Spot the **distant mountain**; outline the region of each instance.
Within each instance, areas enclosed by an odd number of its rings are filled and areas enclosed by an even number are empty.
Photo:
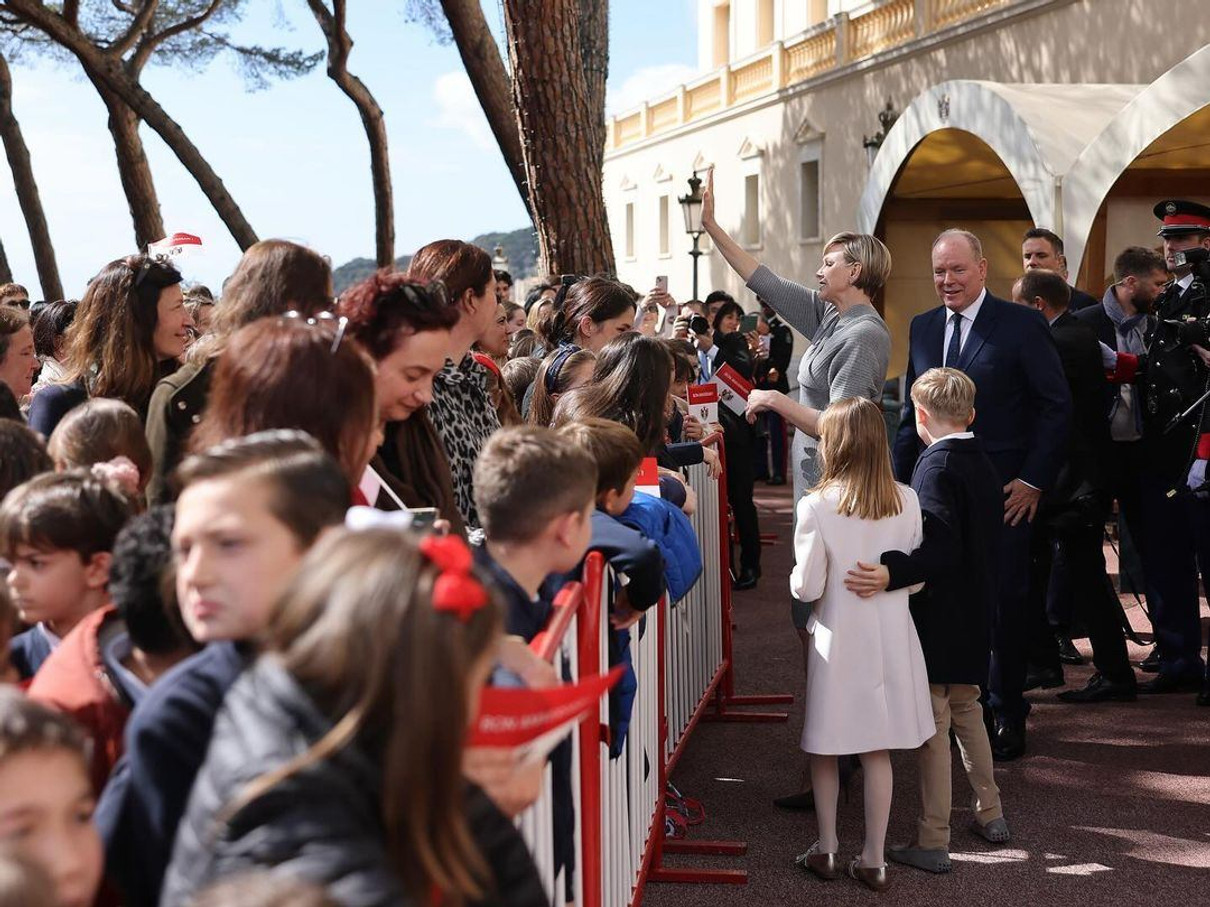
[[[479,246],[494,255],[495,246],[501,246],[509,262],[508,269],[515,281],[535,275],[537,263],[537,246],[535,234],[531,228],[527,227],[509,232],[495,232],[481,235],[469,240],[473,244]],[[375,268],[375,260],[367,258],[356,258],[337,267],[333,274],[334,288],[337,294],[372,274]],[[396,259],[396,267],[400,270],[406,270],[412,257],[409,253]]]

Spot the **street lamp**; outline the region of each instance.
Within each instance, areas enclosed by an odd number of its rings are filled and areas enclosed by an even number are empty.
[[[688,195],[678,198],[684,214],[686,233],[693,237],[693,247],[689,254],[693,259],[693,299],[698,300],[698,260],[703,253],[699,247],[700,238],[703,232],[701,217],[703,201],[701,193],[702,182],[695,172],[688,180],[690,191]]]

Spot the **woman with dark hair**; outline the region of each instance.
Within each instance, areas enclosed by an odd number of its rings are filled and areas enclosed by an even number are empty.
[[[290,314],[258,321],[237,331],[228,341],[214,371],[205,411],[190,441],[191,450],[199,453],[227,440],[273,429],[299,429],[314,438],[340,465],[352,488],[356,489],[378,442],[374,365],[359,345],[344,337],[344,330],[335,317],[308,319]]]
[[[434,376],[444,368],[452,342],[450,332],[459,320],[458,312],[449,302],[441,285],[424,286],[397,272],[383,269],[346,291],[338,302],[337,313],[348,319],[347,333],[375,359],[379,422],[383,424],[384,442],[370,463],[364,490],[372,505],[387,510],[432,507],[460,533],[465,531],[454,494],[452,477],[441,440],[425,412],[433,397]],[[382,486],[373,494],[376,483]]]
[[[61,381],[64,375],[63,361],[67,350],[66,334],[75,317],[78,304],[78,300],[60,300],[46,304],[32,321],[34,352],[42,366],[30,394],[37,394],[42,388]]]
[[[475,462],[487,439],[500,428],[499,418],[488,393],[486,369],[471,354],[472,346],[497,332],[498,306],[490,255],[480,248],[458,240],[439,240],[419,249],[409,265],[408,278],[427,284],[439,281],[445,286],[448,298],[460,316],[451,333],[450,361],[434,380],[434,398],[427,412],[441,438],[450,466],[458,508],[468,528],[478,528],[479,522],[473,495],[473,470]]]
[[[242,327],[261,318],[297,311],[308,317],[328,309],[332,301],[331,267],[326,258],[300,244],[278,239],[259,241],[246,250],[224,287],[221,302],[215,306],[211,330],[190,348],[186,364],[156,386],[147,413],[147,435],[156,466],[148,487],[149,503],[170,499],[167,478],[183,456],[187,437],[202,416],[215,363],[231,336]]]
[[[569,344],[598,353],[608,343],[620,335],[634,330],[636,298],[632,290],[615,280],[599,276],[580,279],[565,277],[551,308],[540,323],[537,330],[549,352],[564,344]]]
[[[68,346],[61,383],[43,388],[32,402],[29,415],[31,427],[48,437],[65,413],[91,397],[110,397],[128,403],[145,421],[152,392],[158,380],[176,369],[190,338],[191,323],[180,288],[181,274],[173,267],[141,253],[111,262],[88,285],[68,334]]]

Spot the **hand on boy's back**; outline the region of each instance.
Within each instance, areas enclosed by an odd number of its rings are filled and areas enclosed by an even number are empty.
[[[888,567],[880,564],[869,564],[858,561],[856,569],[848,570],[844,582],[845,588],[863,598],[868,598],[887,589],[890,579]]]
[[[1015,527],[1024,519],[1031,523],[1037,510],[1041,494],[1040,490],[1032,487],[1018,478],[1003,487],[1006,497],[1004,522]]]

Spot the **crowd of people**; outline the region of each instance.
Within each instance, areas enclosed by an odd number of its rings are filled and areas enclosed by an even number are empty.
[[[24,287],[0,285],[0,645],[8,688],[0,696],[0,887],[27,905],[280,903],[360,905],[410,903],[538,905],[547,899],[513,818],[537,800],[546,764],[466,742],[484,686],[553,686],[564,672],[530,653],[557,593],[595,549],[612,566],[609,660],[624,676],[610,695],[611,751],[620,753],[636,688],[628,647],[653,605],[685,595],[701,571],[688,466],[724,475],[738,547],[732,588],[749,590],[762,580],[755,482],[793,483],[797,514],[791,616],[801,642],[807,694],[803,783],[779,806],[816,809],[819,837],[797,863],[822,879],[840,875],[836,799],[859,763],[865,792],[866,841],[846,872],[876,891],[888,885],[886,858],[933,872],[949,871],[950,732],[956,737],[976,799],[976,830],[994,844],[1011,837],[991,765],[1026,753],[1027,690],[1061,686],[1073,636],[1088,633],[1097,671],[1086,688],[1059,694],[1068,703],[1113,700],[1203,687],[1197,566],[1210,546],[1210,413],[1202,396],[1210,366],[1204,250],[1210,250],[1210,209],[1187,202],[1160,203],[1164,254],[1133,247],[1117,255],[1113,282],[1099,302],[1071,289],[1058,235],[1030,229],[1012,303],[987,292],[987,263],[974,233],[946,229],[932,247],[937,306],[912,321],[902,419],[891,443],[882,405],[892,337],[879,309],[893,261],[876,237],[844,232],[827,243],[813,289],[773,273],[719,227],[708,183],[702,225],[760,306],[752,315],[725,291],[679,305],[662,281],[645,296],[609,276],[562,276],[534,286],[521,305],[485,250],[451,239],[424,245],[405,272],[381,270],[335,297],[325,257],[285,239],[249,247],[219,293],[188,285],[169,258],[141,253],[105,264],[78,299],[31,305]],[[1101,549],[1113,505],[1138,557],[1157,644],[1141,685],[1125,655],[1126,624]],[[915,841],[886,849],[892,789],[890,750],[918,749],[923,803]],[[575,867],[571,748],[551,753],[556,860],[571,887]],[[744,414],[719,405],[717,423],[693,415],[688,391],[728,373],[749,386]],[[809,340],[791,398],[792,329]],[[648,463],[658,476],[658,495],[635,492]]]

